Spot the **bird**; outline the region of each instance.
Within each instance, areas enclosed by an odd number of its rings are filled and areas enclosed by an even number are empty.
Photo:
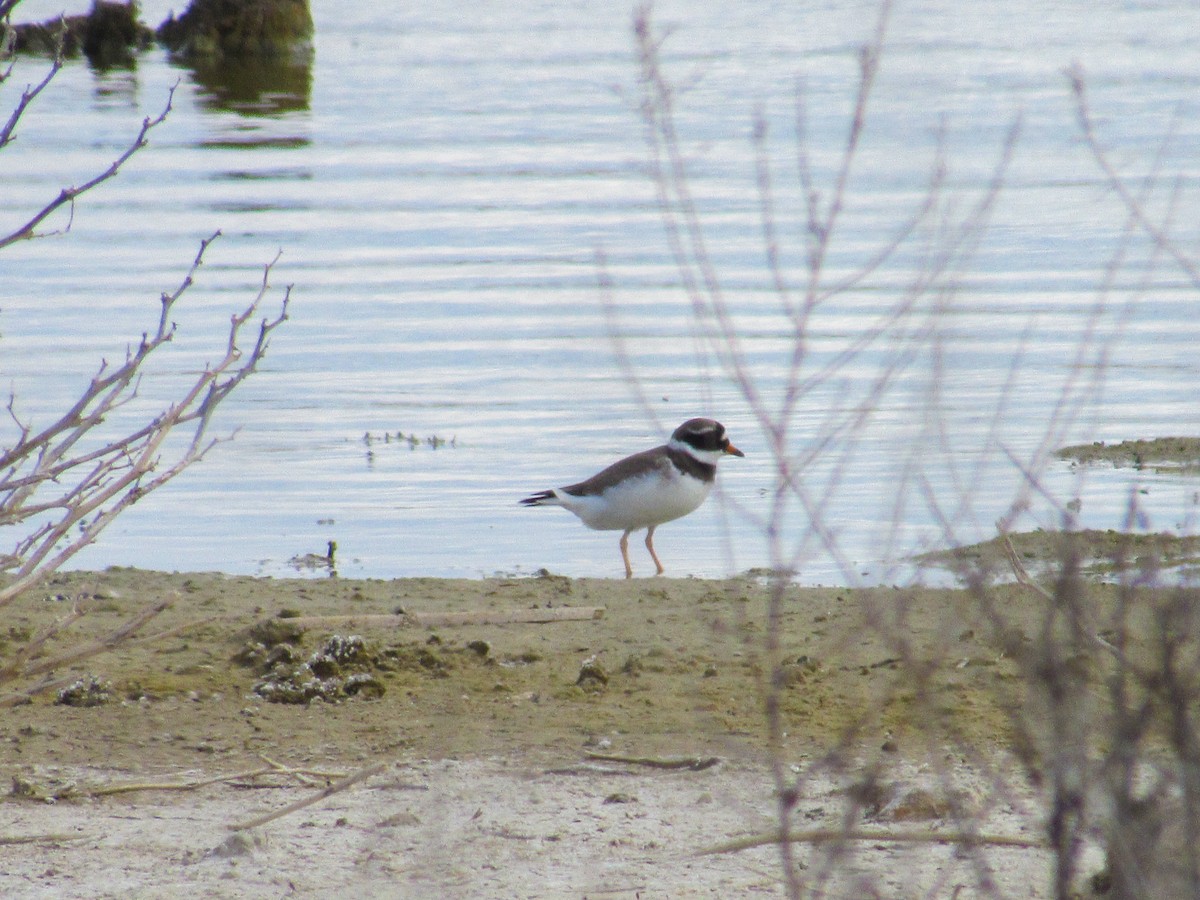
[[[645,544],[660,576],[665,570],[653,546],[653,537],[657,526],[693,512],[705,501],[714,483],[717,461],[727,455],[745,457],[744,453],[731,443],[723,424],[710,418],[693,418],[684,422],[674,431],[666,444],[628,456],[582,482],[533,494],[519,501],[524,506],[560,506],[575,514],[590,529],[623,531],[619,544],[627,578],[632,578],[633,572],[628,553],[628,538],[633,531],[647,528]]]

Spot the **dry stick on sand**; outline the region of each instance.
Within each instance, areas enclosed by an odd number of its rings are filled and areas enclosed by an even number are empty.
[[[297,779],[306,784],[311,785],[310,778],[340,778],[345,777],[340,773],[332,773],[315,770],[292,768],[263,755],[262,759],[268,764],[264,767],[184,782],[146,782],[111,785],[86,791],[85,795],[91,797],[108,796],[125,793],[155,790],[172,791],[184,791],[193,790],[213,784],[263,776],[273,774],[286,775]]]
[[[229,824],[227,828],[233,831],[242,831],[262,825],[316,803],[344,790],[365,779],[381,772],[387,767],[388,763],[382,762],[349,776],[324,789],[310,797],[295,802],[285,807],[240,823]]]
[[[213,784],[263,776],[271,774],[281,774],[295,778],[306,784],[311,784],[310,778],[326,778],[343,777],[338,773],[332,773],[315,770],[292,768],[261,754],[267,765],[256,769],[183,782],[147,782],[119,784],[96,788],[83,792],[83,796],[95,798],[142,791],[184,791],[193,790]],[[59,843],[89,839],[90,835],[46,833],[31,835],[0,835],[0,846],[42,843]],[[270,815],[265,821],[284,814],[344,788],[372,772],[370,770],[339,782],[316,797],[308,799],[283,811]]]
[[[330,773],[305,769],[296,769],[279,762],[263,753],[258,754],[262,760],[282,774],[286,774],[309,786],[316,786],[320,779],[328,780],[345,777],[344,773]]]
[[[148,782],[126,783],[96,788],[86,791],[85,795],[89,797],[100,797],[128,793],[147,791],[190,791],[213,784],[229,781],[255,777],[276,772],[272,766],[265,766],[254,769],[183,782]]]
[[[1049,846],[1045,840],[964,832],[943,832],[929,831],[907,832],[892,832],[882,829],[856,829],[852,830],[819,829],[809,831],[789,832],[785,839],[791,843],[823,844],[844,841],[863,841],[885,843],[950,843],[968,846],[993,846],[1030,849],[1041,849]],[[731,853],[779,843],[782,837],[777,833],[768,833],[740,838],[697,851],[697,856]]]
[[[586,752],[586,758],[593,760],[646,766],[652,768],[673,770],[684,769],[695,771],[699,771],[713,767],[720,762],[720,757],[678,757],[672,758],[636,757],[590,752]]]
[[[49,843],[54,844],[91,839],[92,836],[81,834],[53,833],[9,836],[0,835],[0,846],[23,845],[28,844]]]

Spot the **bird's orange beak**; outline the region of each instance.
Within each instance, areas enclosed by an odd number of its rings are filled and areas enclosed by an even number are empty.
[[[724,454],[733,455],[739,457],[743,457],[745,456],[744,452],[739,449],[731,443],[727,443],[724,449]]]

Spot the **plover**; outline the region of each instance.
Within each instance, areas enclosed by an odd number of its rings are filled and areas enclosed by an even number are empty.
[[[645,543],[660,575],[665,570],[653,547],[653,536],[657,526],[692,512],[704,502],[713,486],[717,461],[725,455],[743,457],[744,453],[731,443],[722,424],[708,418],[693,418],[679,426],[665,445],[628,456],[581,483],[539,492],[520,501],[525,506],[560,505],[577,516],[591,529],[624,531],[619,543],[627,578],[633,577],[628,552],[629,533],[644,528],[648,529]]]

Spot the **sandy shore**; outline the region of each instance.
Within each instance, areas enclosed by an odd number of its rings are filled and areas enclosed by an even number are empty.
[[[779,852],[774,846],[704,855],[698,852],[774,829],[776,802],[761,693],[766,589],[756,581],[523,579],[355,581],[259,579],[117,570],[65,575],[8,611],[8,651],[88,595],[89,613],[46,650],[103,635],[154,600],[173,600],[141,633],[167,636],[127,645],[80,665],[74,693],[46,692],[4,711],[0,763],[12,786],[0,840],[0,892],[4,897],[317,896],[344,888],[357,896],[596,897],[782,896]],[[782,693],[780,763],[798,788],[795,824],[810,840],[795,845],[800,877],[839,896],[952,896],[1049,896],[1037,798],[1009,754],[1010,723],[1021,702],[1005,662],[987,645],[962,591],[791,589],[780,628],[787,689]],[[344,791],[257,827],[234,832],[230,827],[317,794],[324,786],[373,766],[380,770]],[[600,618],[496,624],[506,618],[539,618],[538,611],[594,609]],[[966,825],[996,842],[968,852],[955,839]],[[862,831],[849,841],[819,842],[823,831]],[[936,660],[915,687],[911,662]],[[418,624],[419,618],[463,614],[451,624]],[[325,623],[311,616],[356,616]]]

